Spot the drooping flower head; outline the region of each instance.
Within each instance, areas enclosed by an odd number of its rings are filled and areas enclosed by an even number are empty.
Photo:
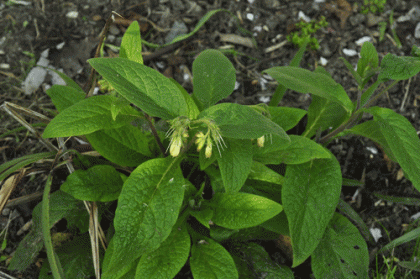
[[[188,137],[188,131],[190,123],[190,120],[185,117],[181,116],[169,121],[169,122],[171,126],[167,133],[166,132],[166,136],[171,138],[169,146],[168,146],[171,156],[176,157],[178,156],[183,145]]]

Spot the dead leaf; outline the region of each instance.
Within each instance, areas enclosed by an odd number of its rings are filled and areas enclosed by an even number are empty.
[[[337,0],[330,3],[325,4],[325,9],[333,13],[339,18],[340,18],[341,23],[340,24],[341,29],[343,29],[349,16],[353,13],[352,8],[350,4],[345,0]]]

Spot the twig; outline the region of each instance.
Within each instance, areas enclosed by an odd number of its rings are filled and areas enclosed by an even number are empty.
[[[404,108],[409,92],[410,85],[412,80],[412,76],[411,79],[410,77],[407,84],[404,88],[405,92],[403,100],[401,104],[400,111],[400,112],[404,112],[405,110],[405,108]]]

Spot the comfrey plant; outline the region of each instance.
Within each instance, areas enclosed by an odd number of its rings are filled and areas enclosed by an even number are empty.
[[[351,101],[343,88],[320,66],[314,72],[298,67],[308,42],[303,45],[289,66],[271,68],[264,71],[280,83],[269,105],[248,106],[231,103],[217,103],[231,94],[235,83],[235,69],[227,58],[217,50],[204,50],[193,62],[193,91],[190,95],[175,81],[144,65],[142,61],[139,26],[134,21],[123,37],[119,58],[93,58],[88,63],[116,90],[113,94],[85,97],[85,93],[75,83],[67,78],[68,86],[54,86],[47,92],[60,113],[47,125],[42,139],[56,138],[60,150],[22,159],[8,164],[11,171],[46,157],[55,170],[66,165],[71,173],[57,191],[49,195],[54,171],[48,176],[43,202],[33,211],[34,229],[22,242],[14,256],[10,268],[19,270],[45,243],[48,259],[40,272],[43,277],[51,270],[54,278],[86,278],[95,273],[98,278],[174,278],[180,271],[185,276],[191,271],[193,278],[252,278],[270,274],[277,278],[294,278],[291,268],[274,262],[262,246],[253,240],[282,240],[282,246],[289,246],[292,268],[297,267],[310,258],[314,278],[367,278],[369,259],[366,241],[370,236],[365,224],[360,224],[361,232],[344,216],[336,212],[336,208],[350,211],[340,199],[341,185],[354,182],[342,179],[339,162],[325,146],[332,140],[348,134],[364,136],[378,143],[392,160],[398,162],[416,189],[420,189],[420,141],[415,130],[406,118],[389,109],[372,106],[380,96],[399,81],[412,77],[420,71],[420,59],[415,57],[398,57],[388,53],[380,63],[374,46],[368,42],[363,45],[356,70],[344,60],[360,88],[356,101]],[[53,248],[50,229],[60,218],[66,218],[69,227],[77,227],[79,232],[68,245]],[[312,94],[312,102],[308,110],[277,106],[286,89]],[[88,141],[94,151],[84,152],[79,148],[66,149],[63,138],[74,137]],[[306,129],[301,136],[287,134],[306,114],[308,118]],[[370,114],[374,119],[358,124],[363,114]],[[389,85],[378,93],[378,86],[385,82]],[[86,233],[89,229],[91,246]]]

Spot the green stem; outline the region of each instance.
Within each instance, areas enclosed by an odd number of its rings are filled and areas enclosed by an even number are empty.
[[[377,95],[368,102],[362,107],[367,108],[373,105],[377,100],[377,99],[390,89],[392,87],[398,83],[399,81],[400,80],[396,81],[395,81],[392,83],[387,87],[383,90]]]
[[[55,279],[63,279],[65,278],[63,270],[58,257],[54,252],[53,247],[52,241],[50,233],[50,222],[49,209],[50,211],[49,202],[49,197],[52,181],[52,177],[51,173],[47,176],[47,181],[44,190],[42,204],[42,231],[44,240],[44,244],[46,249],[48,259],[51,269],[53,275]]]
[[[160,139],[156,129],[152,121],[152,119],[148,114],[144,113],[145,117],[149,124],[149,126],[151,129],[153,135],[158,145],[161,152],[165,157],[167,156],[166,151]]]

